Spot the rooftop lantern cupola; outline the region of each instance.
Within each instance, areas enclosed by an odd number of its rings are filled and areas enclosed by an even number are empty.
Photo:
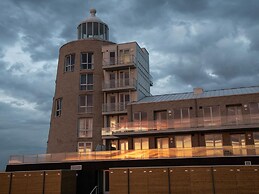
[[[78,39],[90,39],[109,40],[109,30],[108,25],[103,22],[100,18],[96,17],[96,9],[90,9],[90,16],[87,17],[86,20],[80,23],[77,28],[78,30]]]

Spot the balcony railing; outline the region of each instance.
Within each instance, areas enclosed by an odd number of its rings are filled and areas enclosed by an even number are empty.
[[[121,112],[127,112],[126,107],[127,109],[127,104],[126,102],[124,103],[115,103],[103,104],[102,108],[102,112],[104,113],[108,113]]]
[[[125,79],[117,80],[113,80],[107,81],[103,83],[103,90],[110,90],[127,89],[136,89],[137,83],[136,79],[132,78],[130,79]]]
[[[198,118],[176,119],[171,119],[155,121],[129,122],[125,123],[122,125],[119,124],[113,127],[102,128],[102,135],[105,136],[110,135],[114,135],[120,133],[125,133],[155,131],[159,131],[163,132],[166,130],[189,130],[206,128],[207,129],[236,128],[240,128],[244,127],[245,128],[253,126],[259,127],[259,114],[255,115],[243,115],[240,120],[240,117],[230,116],[211,117],[209,118],[204,117]]]
[[[114,57],[110,57],[109,59],[103,61],[103,68],[112,68],[127,67],[129,66],[136,67],[136,59],[134,55],[121,55],[123,56],[118,56],[118,58]]]
[[[220,148],[210,147],[178,148],[157,149],[141,150],[129,150],[121,151],[123,150],[107,151],[90,152],[86,152],[64,153],[46,154],[32,155],[16,155],[10,156],[9,163],[10,165],[23,164],[48,163],[60,162],[64,162],[71,161],[69,162],[86,161],[92,161],[125,160],[148,159],[159,159],[166,158],[170,159],[179,158],[205,157],[240,156],[254,156],[259,155],[259,147],[249,146],[234,148],[231,146],[225,146]]]

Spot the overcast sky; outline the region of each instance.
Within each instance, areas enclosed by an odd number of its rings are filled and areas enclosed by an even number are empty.
[[[3,170],[9,156],[15,154],[22,154],[45,153],[49,126],[50,110],[51,110],[59,47],[69,41],[76,39],[76,26],[88,16],[90,7],[96,7],[98,16],[110,26],[110,40],[119,43],[131,41],[136,41],[148,50],[150,55],[150,67],[154,82],[152,90],[153,95],[157,94],[192,91],[193,87],[201,87],[205,90],[259,85],[259,0],[97,0],[93,1],[87,0],[0,0],[0,27],[0,170]]]

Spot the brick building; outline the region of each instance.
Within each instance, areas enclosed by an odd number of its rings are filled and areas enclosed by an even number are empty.
[[[201,88],[194,88],[192,92],[157,95],[150,95],[150,88],[153,84],[149,69],[149,55],[146,49],[141,47],[135,42],[117,44],[109,41],[109,26],[97,17],[95,9],[91,9],[89,17],[78,25],[78,39],[62,46],[60,50],[49,134],[47,154],[43,154],[24,156],[11,156],[6,169],[8,173],[0,174],[0,184],[5,185],[5,193],[36,190],[45,194],[56,189],[58,193],[103,193],[124,194],[147,193],[239,193],[258,193],[259,167],[259,86],[213,90],[205,90]],[[33,181],[34,174],[37,178],[37,184],[26,184]],[[69,192],[67,184],[72,185]]]

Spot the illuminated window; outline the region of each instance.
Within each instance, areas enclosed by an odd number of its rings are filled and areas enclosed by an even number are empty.
[[[222,135],[220,134],[206,134],[205,137],[205,141],[206,147],[210,147],[221,148],[222,146]]]
[[[81,53],[81,70],[84,69],[89,70],[93,69],[93,53]]]
[[[74,71],[75,59],[75,54],[70,54],[66,56],[65,59],[65,72],[73,72]]]
[[[61,116],[62,104],[62,98],[58,98],[60,99],[56,99],[55,106],[55,116]]]
[[[87,74],[81,74],[80,77],[80,90],[93,90],[93,74],[91,73]]]
[[[164,149],[169,148],[169,139],[167,138],[157,138],[157,148],[160,149]]]
[[[190,148],[192,147],[191,136],[192,135],[186,135],[184,136],[175,136],[176,148]]]
[[[253,135],[254,140],[254,144],[256,148],[259,148],[259,132],[254,132]]]
[[[90,142],[78,142],[78,152],[81,152],[79,153],[84,152],[88,152],[92,151],[92,143]]]
[[[93,122],[93,118],[81,118],[79,119],[78,130],[78,137],[88,137],[88,138],[92,137]]]
[[[91,94],[88,94],[84,95],[80,95],[79,100],[79,112],[90,113],[93,111],[93,95]]]
[[[128,140],[119,140],[120,148],[120,150],[128,150]]]
[[[134,138],[133,141],[134,145],[134,149],[136,150],[140,150],[149,149],[149,139],[147,138]]]

